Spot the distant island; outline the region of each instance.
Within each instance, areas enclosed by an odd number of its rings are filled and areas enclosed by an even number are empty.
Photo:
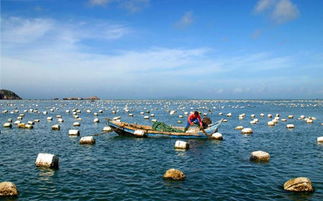
[[[21,100],[22,98],[20,97],[15,93],[9,90],[4,89],[0,89],[0,100]]]

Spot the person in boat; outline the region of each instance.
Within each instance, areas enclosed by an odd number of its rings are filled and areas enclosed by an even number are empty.
[[[198,111],[194,111],[194,113],[190,114],[187,119],[187,123],[185,128],[184,131],[185,132],[187,131],[190,126],[195,125],[193,124],[199,125],[200,128],[204,128],[203,127],[202,121],[200,115]]]

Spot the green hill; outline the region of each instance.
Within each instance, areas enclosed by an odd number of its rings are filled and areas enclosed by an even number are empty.
[[[20,97],[15,93],[9,90],[1,89],[0,92],[0,100],[4,99],[5,100],[21,100],[22,98]]]

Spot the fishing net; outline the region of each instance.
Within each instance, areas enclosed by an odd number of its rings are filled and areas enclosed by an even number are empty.
[[[154,122],[152,126],[152,129],[156,131],[169,132],[174,132],[178,133],[183,132],[183,130],[177,129],[170,126],[162,122]]]

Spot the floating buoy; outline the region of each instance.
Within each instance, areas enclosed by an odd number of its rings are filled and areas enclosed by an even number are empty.
[[[237,126],[236,128],[235,126],[235,130],[241,130],[245,127],[241,126]]]
[[[54,130],[60,130],[60,125],[56,124],[51,127],[53,131]]]
[[[16,125],[20,124],[22,122],[19,120],[17,120],[13,123]]]
[[[80,123],[79,122],[75,122],[74,121],[73,126],[77,127],[75,126],[80,126]]]
[[[20,123],[16,126],[18,126],[18,128],[25,128],[26,123],[25,125],[25,123]]]
[[[17,196],[19,193],[15,184],[11,182],[0,182],[0,197],[6,197],[13,196]]]
[[[35,165],[38,167],[45,167],[49,168],[58,169],[59,165],[59,158],[55,155],[47,153],[39,153],[36,160]]]
[[[167,170],[163,176],[164,179],[177,180],[184,180],[185,178],[185,174],[181,171],[177,169],[171,169]]]
[[[82,137],[80,140],[80,144],[95,144],[95,140],[93,136],[84,136],[86,137]]]
[[[111,132],[112,130],[113,129],[109,126],[105,126],[103,129],[104,132]]]
[[[323,143],[323,136],[319,137],[317,137],[317,142],[319,143]]]
[[[222,134],[217,132],[217,133],[212,134],[211,137],[212,139],[219,140],[223,140],[223,138]]]
[[[297,177],[299,178],[294,178],[289,180],[284,183],[284,190],[288,191],[299,192],[313,192],[314,190],[312,183],[310,179],[306,177]]]
[[[266,123],[268,124],[266,125],[271,126],[275,126],[276,125],[274,121],[270,121]]]
[[[295,128],[294,124],[288,124],[287,123],[286,128],[291,129]]]
[[[80,131],[78,130],[71,129],[71,131],[70,129],[68,134],[71,136],[79,136],[80,135]]]
[[[100,122],[98,118],[96,118],[92,121],[95,123],[99,123]]]
[[[25,128],[28,129],[33,129],[33,125],[27,124],[25,124]]]
[[[188,143],[184,141],[177,140],[175,143],[175,149],[188,149],[189,147],[189,143]]]
[[[7,122],[3,124],[3,127],[10,128],[12,128],[12,124],[9,122]]]
[[[254,131],[250,128],[244,128],[241,130],[241,134],[252,134],[253,132]]]
[[[268,162],[270,158],[270,157],[269,153],[262,151],[255,151],[251,153],[250,159],[251,161],[262,162]]]
[[[172,115],[176,113],[176,111],[175,110],[171,110],[169,114]]]
[[[32,125],[34,125],[34,121],[28,121],[27,124]]]

